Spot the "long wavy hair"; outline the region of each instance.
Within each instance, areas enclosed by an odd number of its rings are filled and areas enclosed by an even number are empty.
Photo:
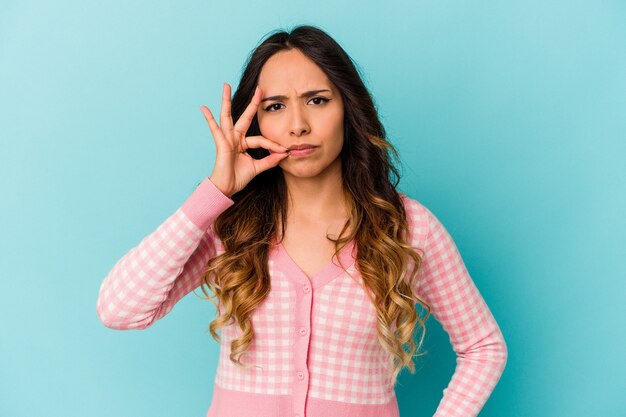
[[[412,286],[421,263],[422,254],[415,251],[409,243],[407,218],[402,198],[396,189],[400,176],[391,159],[399,160],[396,149],[387,141],[385,130],[379,119],[374,102],[350,57],[334,39],[317,27],[302,24],[288,32],[280,30],[273,32],[251,52],[243,69],[241,79],[232,99],[232,121],[237,121],[252,98],[262,67],[275,53],[296,48],[315,62],[340,91],[344,105],[344,144],[340,153],[344,194],[349,216],[337,239],[327,238],[335,243],[335,256],[348,243],[355,239],[357,250],[356,266],[362,277],[366,292],[376,308],[378,341],[391,355],[393,364],[390,368],[392,385],[396,383],[397,376],[405,365],[414,374],[413,356],[419,356],[426,329],[425,323],[430,313],[430,306],[413,293]],[[231,340],[230,360],[238,366],[248,366],[241,362],[241,357],[252,344],[254,333],[251,317],[254,311],[266,298],[271,288],[268,261],[269,252],[275,237],[284,236],[287,201],[287,191],[281,167],[276,166],[257,175],[241,190],[231,196],[234,203],[217,218],[213,226],[224,247],[223,253],[210,259],[201,280],[202,291],[217,308],[218,317],[208,325],[213,338],[221,342],[216,330],[236,322],[242,331],[241,337]],[[257,160],[270,153],[262,148],[251,148],[246,151]],[[261,135],[256,115],[246,135]],[[417,324],[423,329],[417,347],[413,341]],[[418,302],[426,312],[425,317],[420,318],[414,306]],[[205,284],[218,300],[217,305],[204,288]],[[282,232],[277,235],[279,223]]]

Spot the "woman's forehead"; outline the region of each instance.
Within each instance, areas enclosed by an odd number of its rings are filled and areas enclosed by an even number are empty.
[[[272,56],[264,65],[261,70],[259,77],[259,84],[266,95],[289,95],[293,93],[300,94],[311,90],[328,89],[333,90],[332,84],[322,69],[314,62],[300,51],[296,50],[282,51]]]

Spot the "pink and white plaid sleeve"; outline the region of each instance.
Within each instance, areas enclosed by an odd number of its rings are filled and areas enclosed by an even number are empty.
[[[208,260],[216,254],[216,240],[211,226],[216,218],[235,202],[224,194],[206,177],[183,204],[155,230],[148,235],[117,262],[100,285],[96,308],[99,319],[107,327],[120,330],[145,329],[170,312],[177,302],[200,285],[200,278],[206,267]]]
[[[420,227],[427,234],[423,246],[424,254],[421,272],[418,276],[418,284],[417,293],[432,306],[431,313],[447,333],[454,351],[457,355],[455,371],[448,385],[443,391],[443,396],[435,413],[434,417],[474,417],[478,415],[494,389],[504,370],[508,355],[505,341],[497,323],[469,274],[458,250],[450,234],[432,212],[420,204],[422,215],[417,217],[428,220],[428,224]]]

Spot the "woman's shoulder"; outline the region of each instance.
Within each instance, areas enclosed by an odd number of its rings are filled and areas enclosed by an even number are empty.
[[[409,219],[415,222],[428,222],[428,217],[433,214],[429,209],[420,199],[412,197],[402,192],[398,191],[404,206],[406,212]]]
[[[425,240],[429,232],[429,223],[431,216],[430,210],[418,199],[409,196],[402,192],[398,191],[404,206],[412,240],[416,244]]]

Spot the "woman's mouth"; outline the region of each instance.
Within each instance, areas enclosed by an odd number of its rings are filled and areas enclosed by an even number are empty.
[[[289,152],[289,156],[292,157],[297,156],[297,157],[310,155],[315,151],[317,147],[315,146],[311,146],[309,147],[301,147],[298,149],[290,149]]]

